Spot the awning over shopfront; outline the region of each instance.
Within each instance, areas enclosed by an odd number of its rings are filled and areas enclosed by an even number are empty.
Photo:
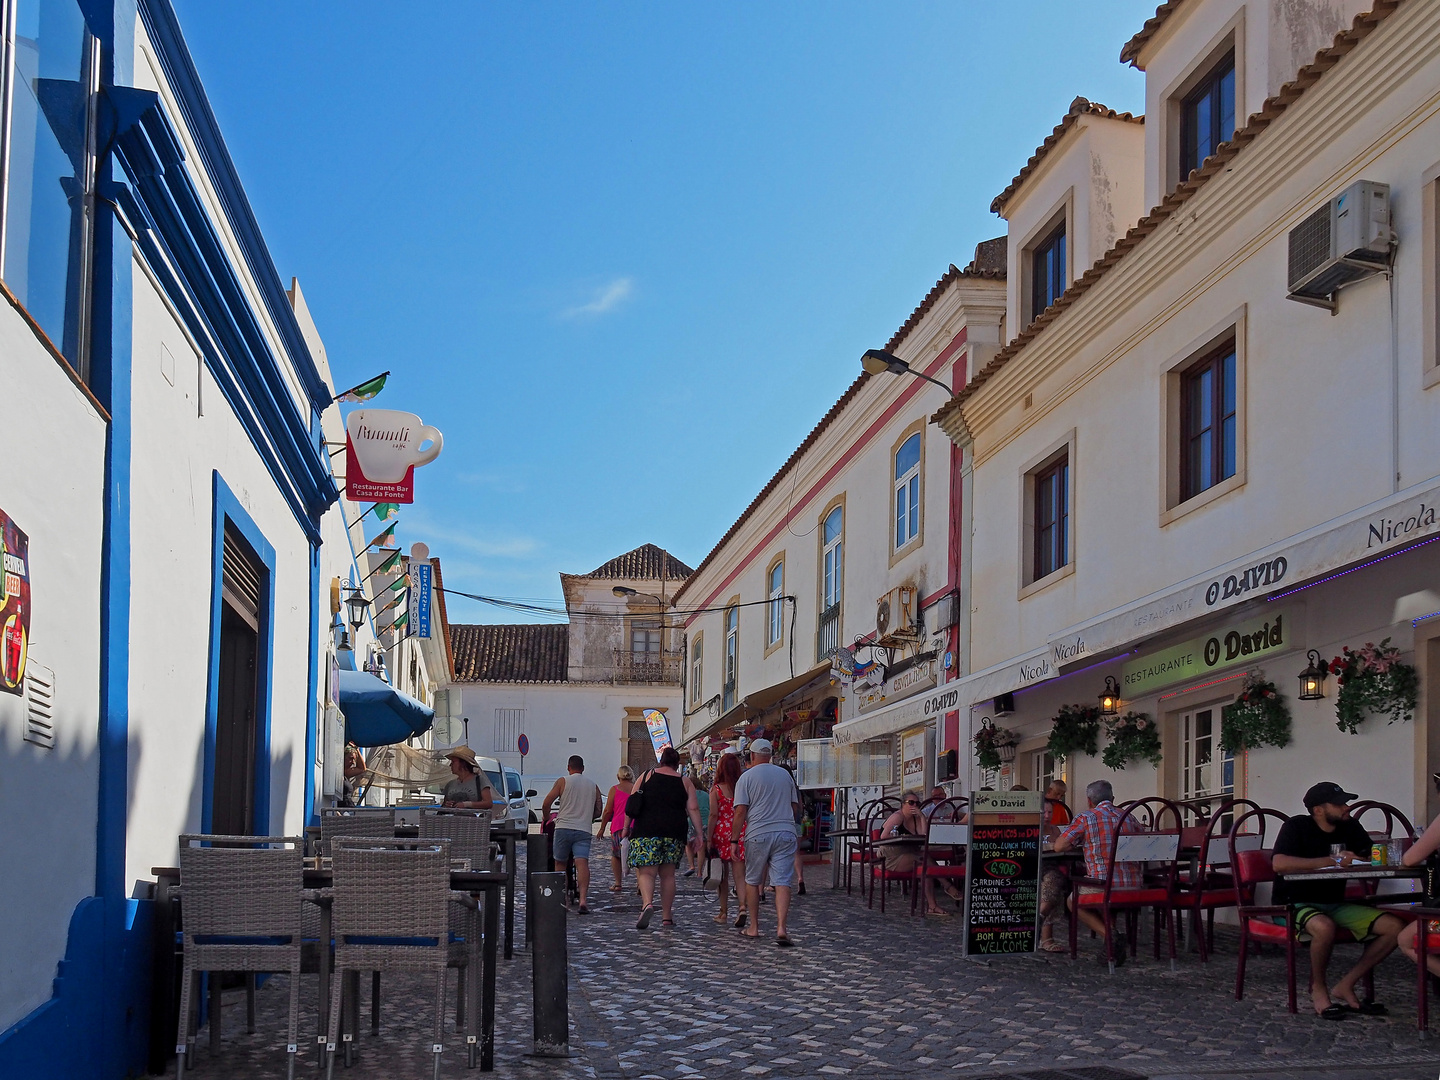
[[[830,675],[832,665],[827,661],[799,675],[747,695],[731,708],[712,721],[703,716],[687,717],[682,730],[682,744],[691,742],[742,724],[747,724],[764,715],[778,703]]]
[[[960,708],[974,707],[1000,694],[1022,689],[1061,674],[1061,668],[1080,660],[1099,661],[1155,634],[1262,596],[1274,599],[1329,574],[1346,571],[1421,543],[1439,540],[1440,483],[1432,479],[1222,566],[1052,635],[1045,647],[960,679]]]
[[[338,672],[339,682],[339,706],[345,717],[346,740],[360,747],[374,747],[398,743],[429,730],[434,720],[433,709],[404,694],[367,672],[342,670]]]
[[[927,722],[957,708],[960,698],[957,682],[942,685],[836,725],[832,734],[837,746],[850,745],[893,734]]]

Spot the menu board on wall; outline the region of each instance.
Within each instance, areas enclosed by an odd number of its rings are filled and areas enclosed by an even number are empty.
[[[1043,796],[1040,792],[977,792],[972,800],[966,872],[966,912],[964,934],[965,955],[1034,953],[1038,928]]]

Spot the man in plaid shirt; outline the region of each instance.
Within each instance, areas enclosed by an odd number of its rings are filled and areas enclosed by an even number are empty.
[[[1087,786],[1086,793],[1090,809],[1078,815],[1053,843],[1056,852],[1068,851],[1078,843],[1082,843],[1087,877],[1105,880],[1108,861],[1122,814],[1113,804],[1113,788],[1109,781],[1097,780]],[[1142,884],[1141,863],[1121,863],[1116,866],[1113,885],[1116,890],[1140,888]],[[1078,912],[1080,921],[1103,938],[1106,932],[1104,922],[1093,906],[1081,905]],[[1124,935],[1117,933],[1114,952],[1117,966],[1124,961],[1126,950]],[[1139,831],[1135,822],[1131,819],[1126,821],[1124,831],[1128,833]],[[1095,886],[1081,886],[1080,894],[1099,892]],[[1069,897],[1071,908],[1077,903],[1076,895]],[[1106,963],[1106,954],[1102,946],[1100,960]]]

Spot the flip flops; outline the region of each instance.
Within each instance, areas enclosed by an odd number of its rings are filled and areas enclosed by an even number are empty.
[[[776,936],[775,943],[777,947],[786,948],[790,948],[795,946],[795,942],[786,934],[782,934]]]
[[[672,919],[663,919],[661,923],[661,929],[674,929],[676,925],[675,921]]]
[[[1340,1003],[1333,1002],[1318,1014],[1320,1018],[1329,1021],[1340,1021],[1346,1019],[1352,1010]]]
[[[1351,1006],[1343,1002],[1339,1002],[1340,1006],[1347,1012],[1351,1012],[1366,1016],[1388,1016],[1388,1009],[1383,1003],[1375,1002],[1361,1002],[1358,1007]]]
[[[654,913],[653,905],[646,905],[642,910],[636,924],[636,930],[647,930]]]
[[[1051,953],[1064,953],[1068,951],[1066,946],[1052,939],[1048,940],[1042,940],[1039,944],[1040,951]]]
[[[734,930],[742,930],[748,925],[748,912],[741,912],[730,928]]]
[[[587,904],[580,904],[576,912],[580,915],[586,915],[590,914],[590,910]]]

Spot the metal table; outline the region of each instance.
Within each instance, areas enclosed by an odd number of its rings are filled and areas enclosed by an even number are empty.
[[[1277,880],[1291,882],[1341,880],[1376,880],[1406,878],[1414,879],[1422,877],[1424,872],[1422,867],[1377,867],[1362,863],[1357,865],[1283,874],[1276,873]]]
[[[524,830],[517,828],[499,828],[492,826],[491,837],[502,844],[504,855],[504,871],[506,878],[505,890],[504,939],[504,956],[507,960],[513,958],[514,913],[515,885],[517,870],[517,845],[520,837],[528,835],[528,828]]]
[[[840,888],[841,864],[849,861],[852,845],[849,841],[866,836],[868,829],[856,828],[833,829],[826,832],[826,837],[831,840],[832,889]],[[838,846],[833,841],[837,838],[842,841]]]

